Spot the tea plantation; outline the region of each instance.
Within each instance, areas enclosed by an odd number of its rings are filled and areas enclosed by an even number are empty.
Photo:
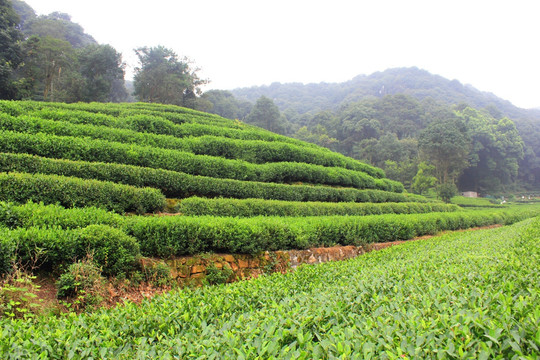
[[[139,305],[130,304],[86,314],[36,317],[16,312],[16,305],[6,305],[0,288],[0,358],[265,358],[325,358],[533,358],[539,354],[540,331],[538,220],[524,220],[540,214],[538,206],[461,207],[432,200],[405,192],[402,184],[387,178],[382,170],[318,146],[276,134],[243,123],[179,107],[154,104],[53,103],[0,101],[0,276],[7,277],[22,268],[58,276],[72,264],[91,256],[103,276],[129,278],[139,271],[141,256],[162,259],[207,253],[259,254],[270,251],[405,240],[422,235],[495,224],[514,225],[494,230],[447,236],[408,244],[340,263],[301,267],[294,273],[265,276],[255,280],[222,286],[178,290]]]

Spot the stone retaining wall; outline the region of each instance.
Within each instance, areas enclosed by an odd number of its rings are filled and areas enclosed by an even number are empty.
[[[228,254],[206,254],[187,257],[180,257],[164,261],[144,258],[142,264],[144,269],[152,268],[158,264],[165,262],[170,270],[171,276],[175,281],[184,284],[198,285],[207,282],[211,283],[219,278],[221,283],[224,277],[230,282],[242,279],[253,278],[265,273],[280,272],[284,273],[290,271],[303,264],[317,264],[329,261],[338,261],[353,258],[364,253],[397,244],[402,242],[374,244],[363,246],[338,246],[327,248],[315,248],[304,250],[297,250],[266,252],[260,255]]]

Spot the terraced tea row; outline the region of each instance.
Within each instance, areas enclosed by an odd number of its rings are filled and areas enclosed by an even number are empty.
[[[11,153],[24,153],[53,158],[62,158],[73,160],[96,161],[141,166],[187,173],[195,175],[250,181],[285,183],[303,182],[318,184],[352,187],[360,189],[380,189],[397,192],[403,192],[403,184],[387,179],[375,179],[365,173],[336,167],[331,168],[312,164],[285,162],[258,164],[254,164],[239,160],[231,160],[220,157],[193,154],[176,150],[165,149],[77,137],[48,135],[40,133],[30,134],[7,131],[2,131],[0,135],[3,141],[0,145],[0,151]]]
[[[208,252],[245,253],[256,254],[262,251],[268,251],[339,245],[363,245],[371,243],[410,239],[416,236],[436,233],[443,230],[453,230],[495,224],[508,224],[539,214],[539,209],[526,207],[510,210],[496,210],[399,215],[296,217],[264,217],[242,218],[202,216],[173,216],[159,217],[137,216],[126,217],[96,209],[80,209],[66,210],[59,207],[30,204],[19,206],[0,203],[0,227],[4,226],[0,239],[2,250],[2,264],[17,262],[25,264],[34,259],[44,257],[39,263],[48,268],[57,267],[85,257],[88,252],[109,254],[99,265],[105,268],[113,268],[125,273],[136,267],[134,253],[140,251],[140,255],[164,258]],[[105,234],[92,236],[91,244],[80,234],[87,227],[91,227],[92,234]],[[112,226],[120,230],[116,239],[114,231],[108,229]],[[129,254],[129,260],[124,260],[123,253]]]
[[[428,202],[425,198],[417,195],[376,190],[361,190],[350,188],[338,188],[325,186],[293,185],[235,180],[193,175],[167,170],[111,163],[66,160],[48,158],[26,154],[0,153],[0,171],[8,172],[12,171],[32,173],[54,174],[112,182],[140,187],[152,187],[160,190],[167,196],[173,198],[182,198],[191,196],[195,194],[209,197],[254,198],[296,201],[355,202]]]
[[[49,120],[25,115],[16,117],[0,113],[0,130],[28,133],[32,134],[41,133],[62,136],[86,137],[124,143],[141,145],[178,150],[200,155],[208,155],[243,160],[254,163],[279,162],[298,162],[333,167],[341,167],[351,170],[362,171],[377,178],[383,175],[379,170],[368,165],[353,161],[330,151],[280,142],[270,142],[259,140],[245,140],[233,139],[217,136],[182,137],[180,138],[169,135],[162,135],[132,130],[130,128],[140,129],[129,121],[125,125],[129,128],[117,128],[104,125],[97,125],[79,124],[75,114],[66,114],[65,121]]]
[[[168,112],[162,111],[163,105],[154,105],[155,110],[151,115],[145,114],[142,109],[150,104],[124,104],[115,106],[111,103],[111,108],[117,107],[118,111],[113,111],[102,104],[69,104],[18,102],[0,102],[0,113],[4,112],[0,122],[7,129],[35,129],[40,129],[75,134],[75,132],[89,132],[95,136],[100,136],[95,126],[109,127],[108,136],[160,144],[169,149],[174,141],[167,137],[160,137],[155,135],[167,135],[180,138],[197,137],[208,135],[218,138],[221,143],[237,149],[231,154],[231,149],[220,147],[223,151],[228,151],[230,156],[239,157],[238,152],[243,152],[244,156],[266,157],[266,161],[284,161],[307,162],[325,166],[342,167],[347,169],[365,172],[377,178],[385,177],[382,170],[312,144],[272,133],[256,127],[206,114],[190,111],[198,114],[196,120],[172,122],[166,119]],[[199,148],[199,153],[218,156],[226,156],[202,151],[217,151],[199,142],[190,146]],[[264,154],[246,154],[254,145],[259,150],[264,150]],[[235,139],[242,140],[259,140],[247,143],[231,141]],[[88,127],[72,127],[68,125],[95,125]],[[133,131],[143,133],[138,135],[133,134]],[[177,108],[182,114],[185,109]],[[105,115],[110,112],[116,116]],[[54,123],[46,122],[55,119]],[[87,111],[76,110],[85,108]],[[189,143],[183,147],[190,147]],[[270,146],[268,150],[263,147]],[[264,161],[259,158],[258,162]]]
[[[192,197],[182,200],[175,209],[183,215],[196,216],[203,215],[245,217],[262,216],[287,216],[291,217],[302,216],[330,216],[334,215],[351,216],[358,216],[380,214],[413,214],[437,212],[459,211],[459,207],[455,205],[439,203],[420,203],[416,202],[394,203],[389,202],[381,203],[356,203],[300,202],[252,199],[234,199],[218,198],[212,199],[197,197]]]
[[[5,173],[0,173],[0,200],[24,203],[28,201],[41,202],[48,204],[53,204],[57,203],[65,207],[81,207],[94,206],[122,213],[131,211],[141,213],[161,211],[165,205],[165,198],[159,190],[152,188],[141,188],[108,182],[93,180],[84,180],[79,178],[51,175],[20,173],[15,172]]]
[[[538,332],[540,291],[537,285],[540,281],[537,242],[540,235],[540,221],[536,218],[509,227],[465,234],[455,234],[402,245],[347,261],[301,267],[293,273],[261,277],[255,280],[222,286],[180,290],[138,305],[131,303],[89,314],[44,318],[37,322],[25,320],[1,320],[0,355],[6,359],[49,357],[132,359],[137,358],[262,358],[329,359],[333,358],[374,359],[420,358],[425,359],[456,358],[486,359],[491,358],[535,358],[539,351]]]

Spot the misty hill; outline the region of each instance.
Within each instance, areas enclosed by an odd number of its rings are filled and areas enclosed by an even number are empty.
[[[341,83],[332,83],[306,84],[296,83],[282,84],[277,82],[267,86],[263,86],[235,89],[231,92],[238,98],[254,102],[263,95],[272,99],[281,111],[292,110],[299,114],[314,113],[324,110],[336,109],[340,105],[368,98],[380,98],[386,95],[403,94],[409,95],[420,100],[429,97],[448,104],[454,104],[465,103],[475,108],[495,107],[502,115],[515,119],[540,119],[540,110],[536,109],[527,110],[516,107],[509,101],[502,99],[491,93],[481,91],[470,85],[463,85],[457,80],[449,80],[443,77],[415,67],[409,68],[396,68],[374,73],[370,75],[359,75],[348,81]]]
[[[464,168],[456,172],[456,180],[460,189],[473,189],[485,193],[491,193],[511,188],[518,178],[522,188],[539,188],[540,181],[540,111],[536,109],[521,109],[491,93],[481,91],[455,80],[449,80],[417,68],[396,68],[368,75],[361,75],[342,83],[298,84],[286,84],[274,83],[269,86],[254,87],[234,90],[228,94],[237,98],[239,110],[241,102],[254,102],[263,97],[274,103],[281,111],[282,133],[323,146],[384,169],[390,178],[401,182],[411,189],[420,164],[430,151],[426,150],[425,142],[429,127],[434,128],[437,121],[444,130],[454,122],[462,121],[467,129],[462,135],[467,138],[465,148],[470,150],[464,156]],[[214,111],[229,103],[213,95]],[[506,172],[510,175],[493,183],[497,177]],[[501,144],[506,144],[511,147],[501,152]],[[249,114],[245,121],[251,122]],[[496,158],[488,159],[497,153]]]

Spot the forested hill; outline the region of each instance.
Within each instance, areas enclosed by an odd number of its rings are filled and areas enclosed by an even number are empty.
[[[341,104],[353,102],[372,97],[380,98],[386,95],[401,94],[406,94],[420,100],[429,97],[448,104],[454,104],[465,103],[474,108],[495,108],[504,116],[516,119],[540,120],[540,109],[521,109],[489,92],[483,92],[470,85],[463,85],[457,80],[450,80],[443,77],[415,67],[409,68],[396,68],[374,73],[370,75],[359,75],[349,81],[341,83],[329,83],[307,84],[296,83],[282,84],[277,82],[267,86],[262,86],[236,89],[231,91],[237,98],[255,102],[261,95],[272,99],[282,112],[294,110],[297,114],[311,113],[335,109]]]
[[[475,190],[487,195],[516,188],[540,189],[540,111],[536,109],[521,109],[491,93],[483,92],[456,80],[449,80],[414,67],[390,69],[369,75],[361,75],[342,83],[299,84],[295,83],[237,89],[232,91],[209,91],[203,96],[214,105],[210,111],[226,117],[241,119],[269,130],[321,145],[384,169],[390,178],[404,183],[409,190],[415,191],[414,183],[427,173],[437,177],[437,182],[456,182],[460,190]],[[445,150],[455,158],[452,166],[445,168],[429,155],[435,154],[430,144],[441,144],[447,138],[454,138]],[[456,136],[462,140],[462,145],[452,151],[451,147],[458,143]],[[443,130],[447,132],[443,139],[429,137],[442,134]],[[430,168],[422,168],[424,161]]]

